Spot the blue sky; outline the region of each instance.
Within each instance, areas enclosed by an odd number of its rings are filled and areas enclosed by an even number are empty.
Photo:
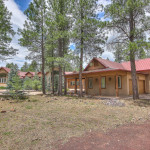
[[[16,3],[19,7],[21,11],[23,11],[27,9],[29,4],[31,1],[32,0],[15,0]]]
[[[29,4],[32,0],[8,0],[4,1],[7,8],[12,14],[11,21],[13,29],[17,32],[18,28],[23,28],[23,25],[26,19],[27,19],[23,12],[27,9]],[[20,50],[19,51],[18,54],[10,59],[7,60],[1,63],[0,61],[0,66],[4,66],[8,63],[12,63],[12,62],[16,64],[20,67],[22,67],[25,61],[29,62],[31,61],[25,60],[25,55],[26,57],[29,53],[27,49],[28,48],[22,47],[18,44],[18,40],[20,37],[20,36],[16,34],[13,38],[11,45],[15,48]],[[102,57],[105,58],[109,57],[110,60],[114,60],[112,53],[106,51],[106,52],[102,54]],[[99,0],[99,3],[104,5],[104,6],[110,3],[110,0]],[[105,13],[100,13],[99,16],[99,18],[103,18],[104,14]],[[76,48],[74,47],[76,46],[72,45],[69,47],[73,50]]]

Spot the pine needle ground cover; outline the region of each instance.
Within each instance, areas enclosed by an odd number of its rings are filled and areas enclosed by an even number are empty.
[[[116,106],[115,107],[106,105],[101,100],[91,99],[83,98],[85,99],[79,99],[75,97],[64,97],[36,96],[31,96],[28,100],[22,101],[18,101],[10,100],[0,101],[0,111],[7,111],[0,114],[0,149],[3,150],[26,150],[30,149],[35,150],[39,149],[44,150],[57,149],[59,144],[67,142],[69,138],[79,136],[81,136],[86,133],[95,131],[106,132],[111,129],[116,128],[119,126],[131,123],[141,123],[145,121],[150,119],[150,102],[142,100],[138,101],[126,100],[120,100],[126,105],[122,107]]]

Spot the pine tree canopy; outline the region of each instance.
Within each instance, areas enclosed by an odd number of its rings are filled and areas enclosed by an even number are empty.
[[[15,33],[10,22],[11,18],[11,13],[6,9],[8,8],[4,5],[4,1],[2,0],[0,0],[0,60],[4,60],[8,58],[9,56],[14,55],[16,54],[17,50],[18,49],[14,49],[11,45],[12,37],[13,37]]]

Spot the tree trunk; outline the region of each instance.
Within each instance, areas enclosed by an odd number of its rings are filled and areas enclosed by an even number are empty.
[[[54,62],[52,62],[52,75],[51,73],[52,77],[52,94],[54,94]],[[52,57],[53,57],[53,56],[52,55]]]
[[[138,87],[137,82],[136,69],[135,63],[135,59],[130,56],[131,70],[132,78],[132,82],[133,96],[134,101],[135,99],[139,99]]]
[[[45,71],[44,73],[45,67],[45,55],[44,42],[44,41],[43,26],[44,28],[43,24],[44,20],[43,18],[43,14],[42,16],[42,39],[41,43],[42,55],[42,90],[43,94],[46,94],[45,87]]]
[[[67,82],[65,76],[65,66],[64,68],[64,95],[67,95]]]
[[[81,24],[81,34],[80,32],[81,36],[80,43],[81,44],[80,53],[80,66],[79,70],[80,68],[79,73],[79,84],[80,88],[79,97],[83,97],[83,92],[82,79],[82,73],[83,59],[83,47],[84,41],[83,36],[84,30],[83,32],[83,27]],[[84,8],[81,7],[81,20],[85,19],[84,18],[83,14],[83,10],[82,9]]]
[[[130,58],[131,68],[132,82],[133,97],[134,101],[135,99],[139,99],[138,87],[137,82],[136,70],[135,59],[135,51],[134,49],[130,49]],[[134,32],[135,27],[133,15],[133,11],[131,9],[130,16],[130,42],[133,43],[134,41],[134,34],[135,30]]]
[[[63,66],[59,65],[59,80],[58,91],[58,95],[60,95],[61,97],[62,93],[62,67]],[[59,44],[59,57],[62,57],[62,39],[61,38],[58,40]]]

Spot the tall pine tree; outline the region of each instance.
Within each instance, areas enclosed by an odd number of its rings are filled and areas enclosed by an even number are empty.
[[[5,59],[9,57],[7,56],[11,56],[16,54],[17,50],[13,48],[10,44],[12,40],[12,35],[13,37],[15,33],[10,22],[11,18],[11,16],[12,14],[8,11],[6,6],[5,5],[3,0],[0,0],[0,60],[5,60]]]
[[[80,57],[79,82],[80,88],[80,92],[79,96],[81,97],[83,96],[82,87],[82,76],[83,62],[83,58],[87,56],[97,56],[98,53],[100,55],[103,51],[102,46],[105,42],[105,37],[101,30],[100,25],[98,30],[98,22],[96,12],[98,1],[99,0],[73,0],[73,2],[72,15],[74,20],[73,29],[73,42],[75,43],[76,47],[76,51],[79,53]]]
[[[58,91],[58,95],[62,95],[63,80],[64,64],[64,57],[68,50],[69,44],[69,37],[68,39],[69,33],[69,21],[70,17],[67,16],[69,12],[70,0],[50,0],[48,1],[49,7],[49,11],[51,14],[49,19],[47,22],[47,23],[49,26],[49,30],[51,35],[49,35],[49,41],[50,43],[49,48],[51,48],[51,55],[48,59],[52,61],[52,73],[54,72],[53,67],[54,69],[54,61],[58,64],[59,70],[59,74]],[[53,79],[51,79],[54,80],[54,75],[52,74]],[[52,81],[53,85],[54,88],[54,82]],[[53,32],[52,30],[53,28]]]
[[[106,26],[110,29],[114,30],[118,32],[117,36],[113,42],[113,44],[118,43],[126,44],[127,49],[125,50],[129,52],[131,67],[132,81],[133,95],[133,99],[139,99],[139,95],[138,91],[137,80],[136,72],[135,59],[136,52],[140,50],[144,47],[147,47],[148,43],[147,44],[146,36],[145,32],[149,30],[150,30],[150,17],[146,16],[147,6],[148,8],[150,4],[150,0],[112,0],[112,3],[105,8],[105,13],[106,17],[110,19]]]
[[[45,48],[46,32],[45,27],[46,9],[46,4],[45,0],[33,0],[33,2],[31,2],[27,10],[25,10],[25,15],[26,15],[28,20],[25,22],[23,30],[19,29],[19,33],[23,36],[22,37],[20,40],[20,44],[27,47],[30,54],[26,57],[29,59],[33,60],[40,61],[42,65],[42,90],[43,94],[46,94],[45,85]]]

